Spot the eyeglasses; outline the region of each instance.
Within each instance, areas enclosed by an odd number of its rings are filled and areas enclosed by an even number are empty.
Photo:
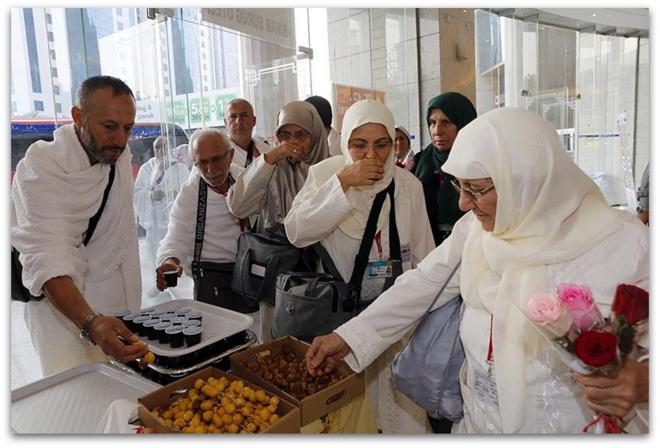
[[[459,194],[462,192],[466,194],[470,199],[474,200],[478,200],[485,195],[495,188],[495,184],[491,184],[491,185],[476,191],[461,186],[455,179],[451,179],[450,183]]]
[[[308,132],[304,131],[297,131],[296,133],[292,134],[291,134],[287,132],[281,132],[276,135],[277,139],[281,142],[284,141],[288,141],[293,139],[297,141],[301,141],[311,137],[311,136]]]
[[[391,139],[384,139],[376,141],[373,145],[369,145],[367,141],[362,139],[356,139],[348,141],[348,147],[352,150],[367,151],[370,147],[377,151],[383,151],[388,150],[392,148],[393,143]]]

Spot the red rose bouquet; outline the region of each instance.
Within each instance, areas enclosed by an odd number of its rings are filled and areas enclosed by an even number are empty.
[[[613,304],[611,317],[607,320],[600,314],[589,288],[583,285],[559,284],[554,294],[535,294],[529,297],[524,312],[545,339],[551,342],[551,346],[557,347],[561,359],[573,370],[583,374],[595,374],[606,375],[616,371],[629,355],[638,350],[638,344],[648,336],[648,292],[635,286],[622,284],[618,286]],[[614,417],[600,415],[585,427],[585,431],[591,428],[596,432],[621,432],[620,426],[622,421]]]

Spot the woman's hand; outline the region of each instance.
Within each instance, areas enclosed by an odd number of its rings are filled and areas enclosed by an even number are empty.
[[[649,373],[648,362],[638,362],[632,359],[627,359],[621,369],[614,373],[607,376],[593,375],[582,375],[574,372],[573,375],[589,407],[593,410],[600,413],[624,418],[636,404],[648,401],[649,395]]]
[[[363,186],[372,185],[379,180],[383,178],[384,174],[384,164],[376,158],[365,158],[348,165],[346,165],[340,169],[337,175],[343,190],[345,193],[351,186]]]
[[[306,155],[297,143],[286,141],[264,154],[264,159],[268,164],[273,165],[284,159],[289,158],[295,161],[301,161]]]
[[[342,338],[337,333],[333,333],[315,338],[312,343],[305,356],[306,364],[308,370],[311,375],[318,376],[332,372],[334,370],[336,363],[350,353],[350,348]]]

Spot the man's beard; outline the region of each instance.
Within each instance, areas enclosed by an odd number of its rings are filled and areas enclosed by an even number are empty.
[[[108,146],[100,147],[98,146],[94,137],[88,129],[86,123],[80,127],[80,141],[83,148],[92,162],[104,164],[113,164],[117,161],[113,159],[108,160],[103,157],[102,152],[107,149],[118,149],[121,153],[126,148],[121,148],[114,146]]]

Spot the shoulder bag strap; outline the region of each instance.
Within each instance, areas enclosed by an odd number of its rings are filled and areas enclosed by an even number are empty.
[[[246,168],[252,163],[254,154],[254,141],[250,140],[247,150],[246,162],[244,167]]]
[[[112,185],[114,181],[115,173],[115,166],[113,163],[110,167],[110,170],[108,183],[104,191],[100,208],[94,216],[90,218],[88,226],[83,243],[86,246],[90,241],[99,221],[102,214],[108,198]]]
[[[392,181],[388,187],[376,195],[373,202],[362,239],[359,251],[355,258],[353,271],[349,282],[359,291],[361,288],[362,281],[366,267],[368,263],[368,257],[375,237],[378,218],[384,202],[385,198],[391,188],[392,192],[394,188],[394,181]]]
[[[208,187],[204,179],[200,175],[200,179],[198,195],[198,201],[196,221],[195,240],[193,259],[191,266],[193,275],[197,274],[199,270],[201,259],[201,255],[205,230],[207,199]]]
[[[402,259],[401,255],[400,242],[396,220],[395,208],[394,193],[395,185],[393,180],[391,184],[387,189],[390,199],[391,208],[390,206],[389,226],[389,236],[390,254],[389,256],[390,260],[400,260]]]

